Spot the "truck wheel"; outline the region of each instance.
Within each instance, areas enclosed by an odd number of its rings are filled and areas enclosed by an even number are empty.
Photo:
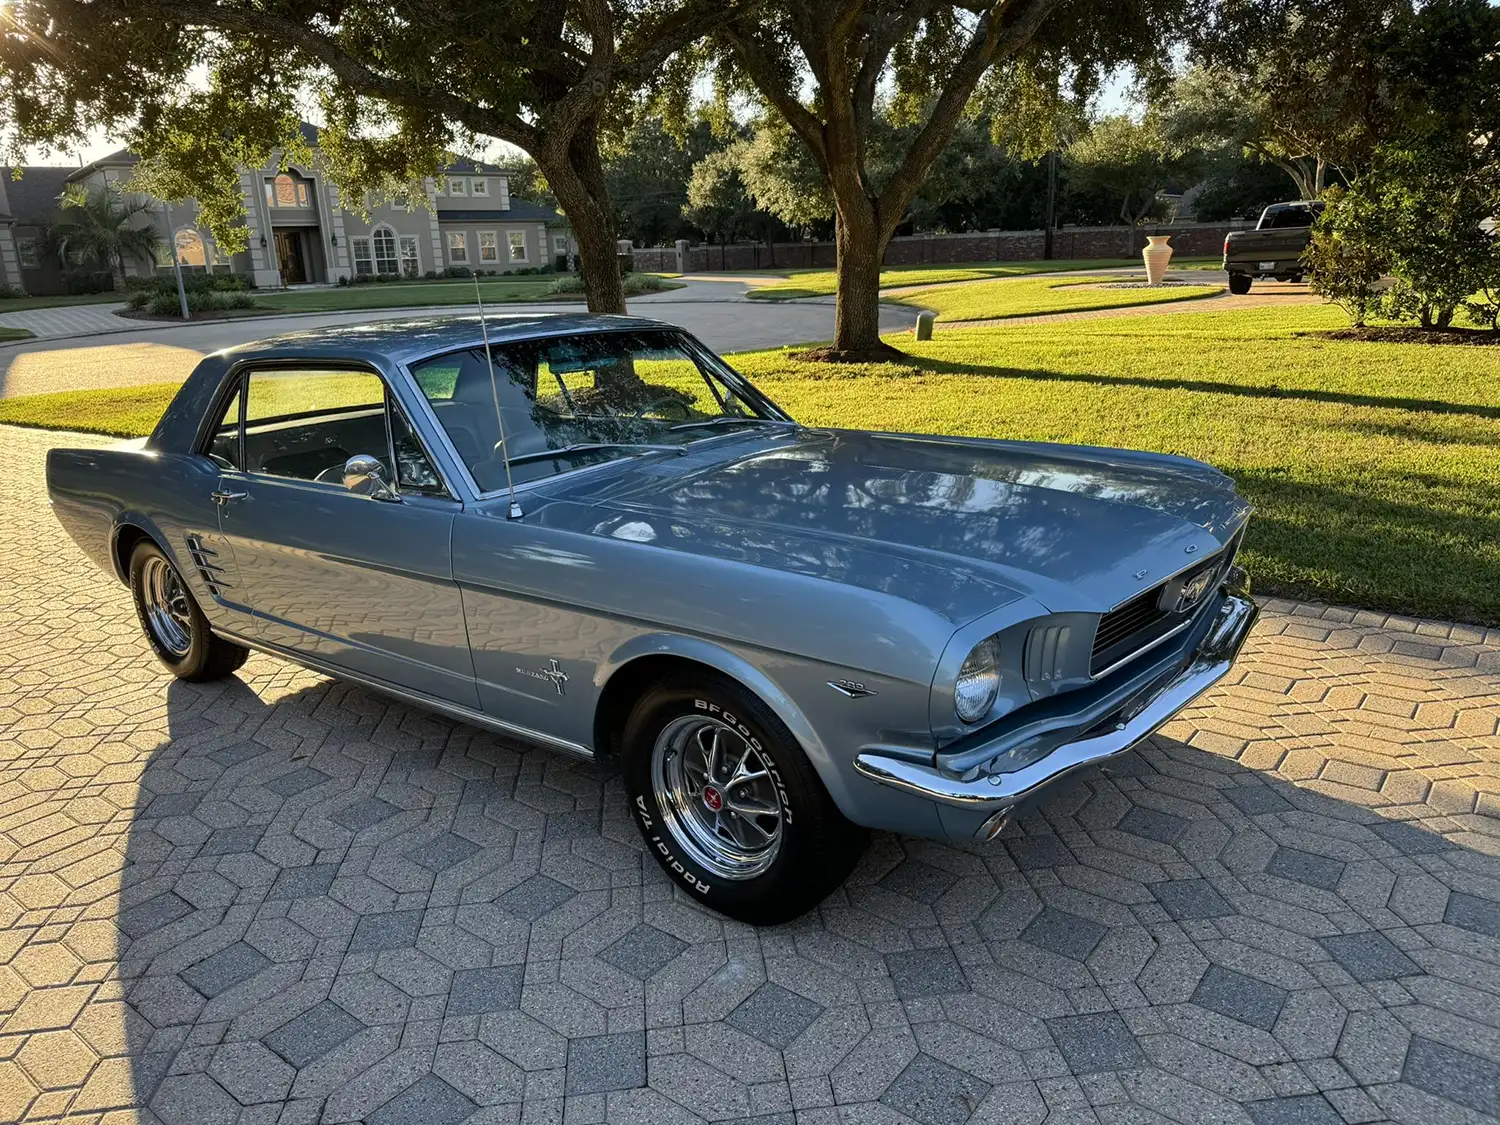
[[[1230,274],[1228,280],[1228,288],[1231,293],[1237,295],[1247,294],[1251,288],[1251,276],[1242,274]]]
[[[211,681],[227,676],[243,665],[248,655],[248,649],[216,636],[176,568],[155,543],[143,540],[131,554],[129,577],[133,599],[138,617],[151,647],[161,662],[179,678],[193,682]]]
[[[722,914],[754,925],[773,925],[794,919],[819,903],[847,877],[863,850],[864,831],[842,817],[792,734],[760,700],[730,680],[707,673],[674,677],[655,686],[637,702],[625,726],[623,776],[631,811],[650,852],[678,886]]]

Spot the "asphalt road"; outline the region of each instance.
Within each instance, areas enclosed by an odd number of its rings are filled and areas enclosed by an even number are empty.
[[[427,314],[458,315],[471,311],[464,306],[425,310],[401,309],[270,317],[129,329],[114,333],[0,346],[0,398],[61,391],[183,381],[203,355],[220,349],[287,332]],[[752,302],[742,297],[747,288],[742,279],[690,280],[684,288],[630,300],[630,310],[683,326],[721,354],[825,340],[832,336],[834,309],[832,299],[802,302]],[[530,315],[576,311],[577,306],[553,304],[492,306],[497,316]],[[881,324],[887,332],[909,327],[915,320],[915,311],[882,305]]]

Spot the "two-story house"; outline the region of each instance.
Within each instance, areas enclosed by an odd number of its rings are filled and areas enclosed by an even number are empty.
[[[240,170],[248,240],[245,251],[222,253],[208,232],[199,227],[196,202],[172,204],[154,199],[146,218],[161,236],[163,251],[160,261],[132,263],[126,273],[148,274],[171,266],[171,245],[184,266],[244,274],[260,287],[331,283],[356,275],[401,274],[416,276],[454,266],[497,273],[555,265],[559,257],[577,253],[565,220],[553,209],[510,196],[510,172],[497,165],[456,157],[443,169],[443,178],[427,180],[428,206],[401,197],[363,200],[363,206],[345,200],[319,167],[316,126],[302,125],[314,155],[311,165]],[[81,183],[90,188],[127,184],[138,157],[124,149],[79,168],[26,167],[17,181],[6,168],[0,175],[0,282],[38,295],[63,291],[62,264],[40,252],[42,230],[58,211],[57,198],[68,184]]]

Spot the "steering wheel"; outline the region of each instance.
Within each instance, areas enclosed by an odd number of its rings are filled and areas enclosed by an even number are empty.
[[[684,418],[688,416],[688,409],[682,399],[676,396],[661,396],[642,405],[630,416],[635,419],[644,419],[647,413],[659,406],[668,405],[676,405],[681,411]]]

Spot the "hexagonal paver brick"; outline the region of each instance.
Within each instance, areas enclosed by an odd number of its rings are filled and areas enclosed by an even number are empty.
[[[1500,1118],[1500,1064],[1459,1049],[1419,1036],[1413,1036],[1408,1048],[1401,1076],[1402,1080],[1420,1089],[1492,1118]]]
[[[97,1054],[72,1030],[60,1030],[29,1035],[16,1058],[39,1087],[50,1089],[78,1086],[83,1083],[98,1062]]]
[[[1421,972],[1420,967],[1381,933],[1370,931],[1361,933],[1322,937],[1317,940],[1335,960],[1358,981],[1391,980]]]

